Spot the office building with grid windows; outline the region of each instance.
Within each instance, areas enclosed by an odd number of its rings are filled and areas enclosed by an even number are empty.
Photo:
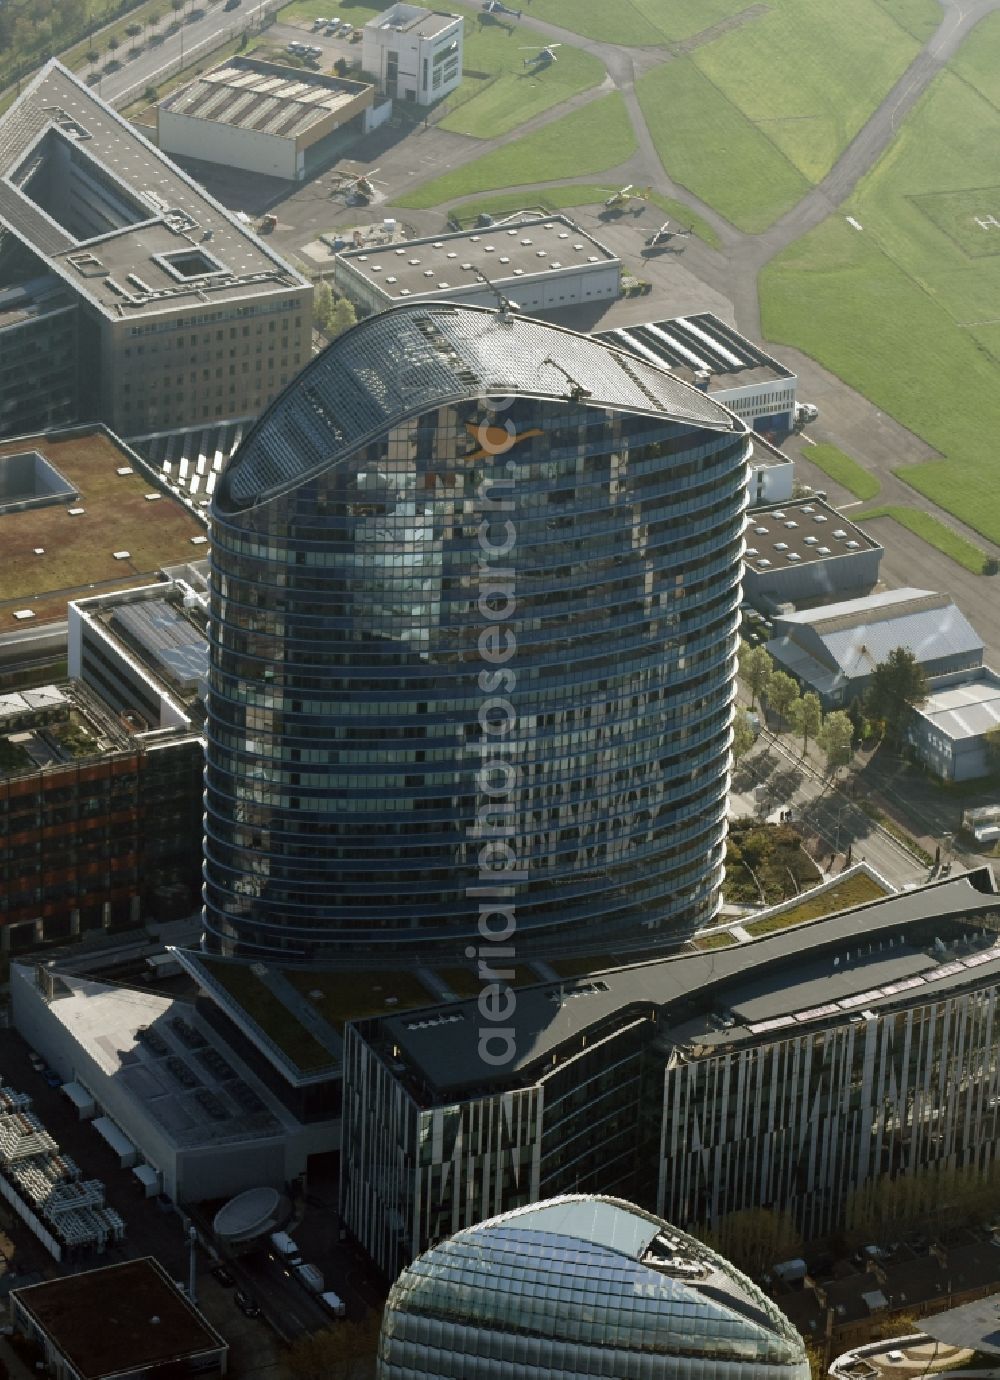
[[[74,74],[53,58],[0,118],[0,436],[78,421],[100,420],[124,437],[256,415],[310,357],[313,287],[240,219],[213,199]]]
[[[519,952],[624,938],[676,940],[716,912],[723,865],[748,432],[733,415],[665,372],[588,337],[505,312],[441,304],[402,307],[359,324],[311,364],[246,437],[215,488],[212,513],[212,644],[206,792],[205,918],[208,944],[218,951],[306,964],[358,945],[376,962],[427,947],[456,954],[483,937],[477,887],[504,862],[504,898],[515,909]]]
[[[773,1301],[720,1255],[651,1214],[617,1199],[574,1195],[553,1199],[491,1219],[445,1240],[414,1261],[394,1284],[383,1317],[376,1375],[383,1380],[501,1380],[559,1375],[622,1377],[748,1380],[808,1380],[810,1371],[802,1338]]]

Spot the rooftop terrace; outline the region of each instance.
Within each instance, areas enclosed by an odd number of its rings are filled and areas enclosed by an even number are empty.
[[[91,1380],[178,1361],[226,1348],[226,1342],[176,1287],[153,1257],[144,1257],[15,1290],[16,1299],[84,1380]]]
[[[148,582],[165,563],[183,561],[203,552],[203,543],[191,544],[206,534],[202,520],[172,495],[162,481],[140,471],[138,458],[102,427],[81,434],[65,432],[0,443],[0,456],[38,450],[70,484],[79,497],[39,507],[0,513],[0,632],[18,627],[15,613],[31,611],[35,622],[62,621],[68,600]]]

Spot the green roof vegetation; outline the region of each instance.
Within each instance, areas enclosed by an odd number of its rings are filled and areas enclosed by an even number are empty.
[[[781,912],[758,921],[745,924],[744,927],[753,938],[886,897],[890,893],[865,873],[859,873],[841,881],[830,887],[820,888],[804,897],[800,903]]]
[[[283,975],[329,1024],[340,1033],[348,1020],[435,1004],[438,998],[413,975],[405,972],[351,971],[328,972],[311,970],[283,970]]]
[[[65,617],[66,600],[152,582],[161,565],[190,560],[199,549],[191,546],[191,537],[205,535],[205,526],[178,500],[162,492],[140,471],[118,476],[116,469],[134,465],[133,459],[100,430],[64,439],[30,438],[0,446],[0,455],[37,448],[80,494],[78,499],[68,498],[49,505],[4,514],[0,520],[2,559],[0,566],[0,629],[15,627],[12,611],[32,608],[38,621]],[[127,559],[116,560],[112,552],[121,549],[130,553]],[[68,508],[83,507],[84,513],[70,517]],[[155,491],[162,495],[151,503],[144,496]]]
[[[695,949],[705,951],[729,947],[737,942],[729,932],[719,931],[714,933],[702,936],[696,936],[691,942]]]
[[[433,970],[438,979],[460,999],[471,999],[477,997],[485,985],[490,981],[489,977],[483,978],[471,967],[464,966],[443,968],[434,965]],[[520,987],[539,983],[543,980],[535,970],[525,965],[515,965],[513,979],[505,979],[512,987]],[[495,965],[497,971],[504,966],[498,961]]]
[[[199,961],[240,1007],[246,1015],[286,1056],[293,1065],[304,1073],[312,1073],[334,1065],[336,1059],[306,1028],[294,1013],[281,1002],[249,967],[240,963],[217,961],[199,955]]]

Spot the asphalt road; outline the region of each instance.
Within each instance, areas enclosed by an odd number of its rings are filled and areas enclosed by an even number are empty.
[[[259,29],[262,18],[279,7],[285,0],[243,0],[239,9],[227,11],[219,0],[204,7],[201,17],[181,23],[177,33],[167,36],[159,43],[147,43],[134,59],[122,58],[121,69],[104,77],[94,86],[102,98],[116,105],[123,104],[180,66],[182,57],[185,62],[213,49],[248,28]],[[127,51],[124,45],[118,52],[124,55]]]
[[[877,826],[856,804],[798,756],[794,747],[768,734],[763,734],[741,765],[739,774],[754,785],[766,787],[765,799],[752,811],[768,817],[778,810],[792,808],[794,825],[805,834],[816,833],[831,851],[843,857],[851,847],[853,862],[865,861],[896,888],[927,880],[929,870],[901,845]],[[750,803],[745,785],[730,807],[738,813]]]

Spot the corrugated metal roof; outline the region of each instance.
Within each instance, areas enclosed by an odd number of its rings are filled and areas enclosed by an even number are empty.
[[[988,732],[1000,725],[1000,678],[993,672],[986,669],[978,678],[959,685],[949,686],[930,693],[918,712],[934,728],[954,740],[976,737]]]
[[[366,320],[339,338],[305,369],[265,413],[232,460],[215,492],[220,511],[261,503],[405,418],[447,403],[474,398],[520,394],[567,399],[573,380],[586,392],[587,405],[656,414],[716,431],[741,431],[744,425],[705,395],[656,368],[592,338],[530,318],[513,317],[504,322],[495,310],[445,304],[400,306]]]

